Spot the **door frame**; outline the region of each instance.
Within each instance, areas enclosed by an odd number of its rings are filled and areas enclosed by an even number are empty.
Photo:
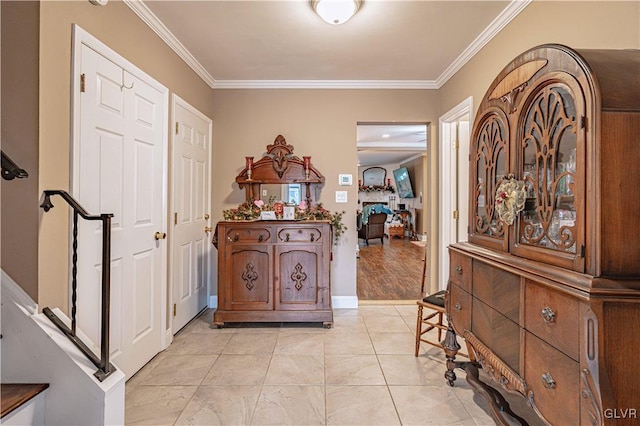
[[[459,230],[465,229],[468,221],[468,212],[467,203],[469,187],[469,172],[468,167],[458,167],[468,157],[469,149],[469,138],[459,141],[458,154],[454,145],[456,138],[454,131],[460,122],[466,117],[469,122],[469,133],[473,120],[473,98],[471,95],[439,118],[439,142],[440,146],[439,177],[439,230],[440,236],[439,240],[438,281],[440,290],[446,290],[449,270],[448,246],[452,241],[451,236],[459,232],[458,241],[467,239],[467,233]],[[459,211],[458,227],[452,216],[452,212],[457,206]],[[462,206],[458,206],[458,200],[463,200]]]
[[[71,97],[70,113],[71,123],[71,131],[70,186],[72,195],[79,193],[79,183],[76,178],[79,174],[81,111],[79,107],[81,100],[81,84],[80,80],[81,62],[81,49],[83,44],[133,75],[161,93],[163,98],[162,120],[164,128],[167,129],[169,116],[168,106],[169,92],[167,88],[76,24],[72,24],[72,31]],[[171,342],[171,327],[167,328],[167,266],[168,258],[165,244],[162,255],[163,266],[159,272],[160,282],[158,288],[161,306],[166,308],[160,310],[159,324],[162,329],[160,347],[165,350]],[[168,224],[168,138],[166,130],[162,134],[163,157],[161,222],[165,229],[169,229]],[[71,270],[71,257],[69,257],[69,270]],[[70,214],[69,220],[71,225],[72,218]]]
[[[176,106],[179,105],[204,121],[208,123],[209,160],[209,165],[207,173],[207,179],[210,184],[209,189],[207,210],[211,216],[212,198],[211,193],[213,149],[212,148],[212,119],[207,116],[174,93],[171,98],[171,122],[174,126],[176,122]],[[168,241],[169,247],[168,274],[169,278],[168,283],[168,288],[169,300],[167,305],[169,312],[174,302],[173,286],[175,285],[173,278],[175,254],[173,242],[173,233],[175,228],[175,224],[172,226],[168,226]],[[214,308],[210,303],[211,295],[211,283],[213,275],[213,266],[212,261],[213,251],[209,245],[207,254],[209,267],[208,271],[206,291],[207,307]],[[177,135],[172,125],[171,138],[172,145],[171,152],[171,180],[172,190],[175,179],[176,155],[176,141]],[[168,313],[168,334],[169,344],[173,339],[173,334],[179,330],[173,330],[173,315]],[[175,211],[174,208],[175,196],[172,191],[170,202],[171,211]]]

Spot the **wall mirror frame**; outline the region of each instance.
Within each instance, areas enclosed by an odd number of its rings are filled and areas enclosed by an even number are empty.
[[[385,168],[379,167],[371,167],[363,170],[363,186],[367,187],[371,186],[375,187],[386,186],[386,176],[387,172]]]
[[[321,186],[326,178],[311,164],[311,156],[305,156],[301,159],[293,154],[294,147],[288,144],[282,135],[278,135],[272,144],[267,145],[267,151],[260,160],[253,162],[253,157],[246,157],[245,167],[235,179],[241,189],[245,188],[247,200],[251,199],[256,200],[261,199],[261,189],[263,185],[280,184],[295,187],[299,184],[302,192],[304,188],[305,201],[310,205],[312,201],[311,192],[311,186]],[[291,200],[283,200],[287,202]]]

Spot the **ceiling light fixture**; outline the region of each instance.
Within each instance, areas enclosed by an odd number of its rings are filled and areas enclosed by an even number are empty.
[[[338,25],[348,21],[358,10],[363,0],[312,0],[312,6],[315,12],[326,22],[333,25]]]

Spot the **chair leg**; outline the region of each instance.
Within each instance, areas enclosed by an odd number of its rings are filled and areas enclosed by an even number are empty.
[[[418,305],[417,323],[416,330],[415,356],[416,357],[418,357],[419,350],[420,348],[420,343],[422,319],[423,307],[420,305]]]
[[[438,327],[438,332],[437,330],[438,338],[438,342],[442,343],[442,329]],[[443,323],[443,314],[444,313],[440,312],[438,314],[438,324],[442,325]]]

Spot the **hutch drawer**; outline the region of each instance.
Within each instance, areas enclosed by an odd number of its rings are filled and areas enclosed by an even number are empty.
[[[471,293],[472,265],[471,258],[452,251],[450,259],[450,267],[449,280],[458,285],[467,292]]]
[[[278,242],[299,242],[310,243],[319,242],[324,237],[320,229],[313,227],[283,227],[277,229],[277,238]]]
[[[524,308],[525,312],[525,328],[529,331],[563,352],[575,360],[579,360],[580,326],[580,305],[579,300],[571,296],[549,288],[543,285],[526,279]]]
[[[226,230],[225,237],[227,243],[267,243],[271,241],[271,233],[270,229],[263,227],[246,227],[238,226],[236,227],[230,227]]]
[[[448,303],[450,307],[449,321],[456,325],[456,328],[460,330],[471,330],[471,314],[472,300],[471,295],[455,284],[451,284],[449,288],[448,299]]]
[[[580,405],[579,381],[580,371],[578,363],[542,340],[536,337],[532,333],[526,332],[525,341],[525,356],[527,360],[524,375],[528,390],[528,398],[532,400],[535,407],[546,419],[553,419],[553,423],[560,425],[578,424]]]

